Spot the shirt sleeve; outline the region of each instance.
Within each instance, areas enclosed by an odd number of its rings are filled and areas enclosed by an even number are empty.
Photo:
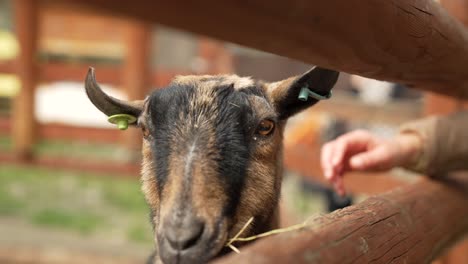
[[[418,120],[405,124],[400,127],[400,133],[413,133],[419,136],[422,142],[422,149],[418,159],[405,167],[414,171],[432,176],[438,176],[451,171],[468,169],[468,111],[446,116],[434,116]]]

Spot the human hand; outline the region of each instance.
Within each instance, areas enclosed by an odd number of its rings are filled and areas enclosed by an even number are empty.
[[[407,164],[415,160],[422,147],[422,143],[420,139],[417,135],[409,133],[399,134],[391,139],[383,139],[376,136],[365,130],[358,130],[343,135],[334,140],[327,143],[321,148],[321,163],[324,175],[327,180],[331,181],[335,189],[340,195],[344,195],[345,191],[342,178],[346,172],[355,171],[382,171]]]

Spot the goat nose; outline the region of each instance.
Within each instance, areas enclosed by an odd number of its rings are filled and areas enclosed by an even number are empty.
[[[166,238],[172,248],[181,251],[189,248],[195,245],[202,235],[203,234],[205,223],[199,220],[193,220],[189,221],[183,221],[184,223],[179,226],[174,226],[172,225],[165,230]]]

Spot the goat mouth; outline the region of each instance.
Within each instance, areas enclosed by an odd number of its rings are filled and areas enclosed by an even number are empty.
[[[226,221],[220,221],[212,230],[212,232],[205,232],[191,247],[183,249],[176,249],[171,246],[166,236],[158,235],[157,238],[159,250],[158,255],[164,264],[192,264],[205,263],[219,256],[226,255],[229,251],[224,250],[228,237],[228,231],[226,227]]]

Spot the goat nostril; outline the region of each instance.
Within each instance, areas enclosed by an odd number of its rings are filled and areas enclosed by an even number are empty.
[[[185,237],[185,240],[180,241],[181,243],[181,249],[183,250],[191,247],[196,244],[197,240],[198,241],[202,234],[204,229],[204,225],[199,225],[195,228],[197,229],[192,229],[193,231],[190,236]]]
[[[197,221],[198,222],[193,222],[189,225],[182,227],[174,228],[174,227],[166,229],[166,238],[172,248],[176,249],[181,251],[189,248],[195,245],[202,235],[204,230],[204,223]]]

